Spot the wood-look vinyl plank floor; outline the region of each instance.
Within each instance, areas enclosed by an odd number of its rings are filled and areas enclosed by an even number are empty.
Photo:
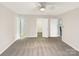
[[[59,38],[45,38],[40,37],[36,38],[27,38],[20,40],[18,40],[10,46],[7,50],[3,52],[0,56],[79,56],[79,52],[75,50],[71,47],[69,46],[65,43]]]

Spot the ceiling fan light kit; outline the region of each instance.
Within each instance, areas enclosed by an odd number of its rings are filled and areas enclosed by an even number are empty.
[[[46,8],[45,2],[39,2],[40,6],[40,11],[45,11],[45,6]]]
[[[45,8],[41,7],[43,8],[40,8],[40,11],[45,11]]]

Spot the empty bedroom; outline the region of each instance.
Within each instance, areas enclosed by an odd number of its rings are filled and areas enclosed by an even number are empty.
[[[79,25],[79,2],[0,2],[0,56],[79,56]]]

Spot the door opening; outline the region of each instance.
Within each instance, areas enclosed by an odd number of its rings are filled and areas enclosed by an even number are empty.
[[[37,18],[37,37],[48,37],[48,18]]]
[[[37,19],[37,37],[42,37],[42,19]]]

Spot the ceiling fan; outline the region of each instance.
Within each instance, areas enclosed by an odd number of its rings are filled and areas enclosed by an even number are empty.
[[[39,2],[40,6],[40,11],[45,11],[46,7],[46,2]]]
[[[38,6],[39,10],[43,12],[44,11],[45,11],[48,5],[53,5],[54,8],[54,4],[50,2],[51,3],[47,2],[38,2]]]

